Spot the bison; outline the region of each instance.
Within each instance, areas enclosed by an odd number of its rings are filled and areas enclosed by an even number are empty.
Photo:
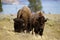
[[[47,21],[44,16],[42,12],[40,11],[38,11],[35,15],[34,13],[35,17],[34,15],[33,25],[35,34],[38,34],[42,36],[43,34],[44,26],[46,21]]]
[[[26,6],[23,7],[23,8],[18,11],[17,16],[18,19],[22,19],[20,17],[22,14],[22,18],[24,21],[25,26],[23,27],[25,31],[26,29],[26,32],[30,32],[30,23],[31,19],[30,21],[31,17],[31,10]]]

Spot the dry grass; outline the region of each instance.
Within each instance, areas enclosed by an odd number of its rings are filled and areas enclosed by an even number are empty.
[[[41,36],[33,34],[33,36],[30,32],[30,34],[26,33],[18,33],[14,32],[14,27],[13,29],[14,25],[13,22],[14,24],[13,19],[14,18],[17,16],[11,15],[13,16],[9,15],[5,16],[7,15],[3,16],[5,17],[1,16],[4,18],[0,19],[0,40],[60,40],[60,17],[59,19],[60,15],[60,14],[46,14],[46,15],[49,19],[46,23],[44,30],[44,33],[41,39]]]

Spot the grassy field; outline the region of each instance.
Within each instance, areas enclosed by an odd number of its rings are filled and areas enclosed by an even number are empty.
[[[33,34],[33,36],[30,32],[30,34],[26,33],[18,33],[14,32],[14,23],[13,19],[17,16],[15,15],[0,15],[0,40],[60,40],[60,14],[45,14],[46,17],[49,18],[47,22],[46,23],[44,30],[43,36],[42,37],[38,35]]]

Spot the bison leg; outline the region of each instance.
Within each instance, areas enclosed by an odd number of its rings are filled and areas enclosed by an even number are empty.
[[[29,20],[27,24],[27,28],[26,32],[29,33],[30,33],[31,29],[30,23]]]
[[[40,29],[39,34],[41,37],[43,34],[43,29]]]
[[[30,33],[30,29],[28,25],[26,32],[29,33]]]
[[[34,29],[35,34],[38,34],[38,30],[36,29]]]

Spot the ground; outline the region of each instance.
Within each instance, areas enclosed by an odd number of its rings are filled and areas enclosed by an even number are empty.
[[[15,15],[11,15],[13,14],[7,15],[2,15],[1,13],[0,18],[0,40],[60,40],[60,17],[59,19],[60,15],[60,14],[45,14],[46,17],[49,18],[45,25],[44,32],[43,31],[43,36],[42,37],[38,35],[33,34],[33,35],[30,33],[31,34],[27,33],[18,33],[14,32],[14,24],[13,19],[17,16]]]

